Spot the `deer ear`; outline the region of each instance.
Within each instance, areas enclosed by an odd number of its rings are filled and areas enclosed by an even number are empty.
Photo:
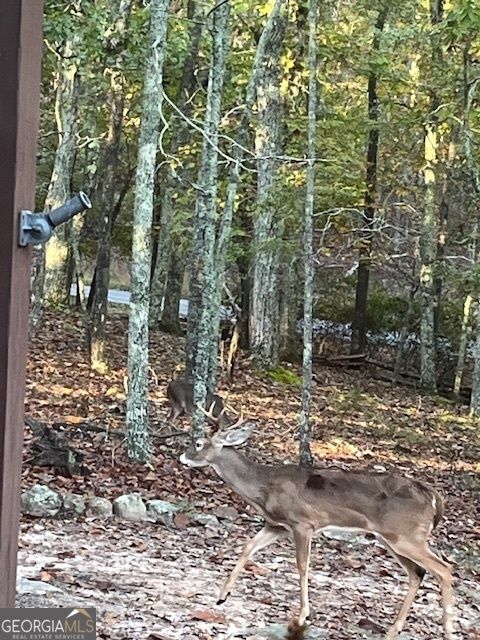
[[[237,446],[243,444],[250,436],[255,426],[253,422],[247,422],[237,428],[223,432],[216,433],[212,438],[212,442],[217,445],[228,446]]]

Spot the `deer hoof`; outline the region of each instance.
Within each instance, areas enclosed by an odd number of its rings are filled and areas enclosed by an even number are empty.
[[[294,622],[295,622],[296,626],[300,627],[304,627],[309,616],[309,611],[307,610],[305,611],[301,611],[298,617]]]
[[[230,592],[227,592],[222,598],[222,596],[218,599],[216,604],[219,605],[224,603],[230,594]]]

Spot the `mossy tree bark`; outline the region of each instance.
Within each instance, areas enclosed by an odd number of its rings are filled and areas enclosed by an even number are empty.
[[[432,85],[428,120],[425,127],[424,150],[425,165],[424,172],[425,191],[424,202],[424,211],[421,219],[420,236],[420,294],[421,316],[420,330],[421,334],[421,386],[427,393],[436,393],[437,388],[436,373],[435,300],[435,267],[437,248],[438,224],[438,210],[436,194],[437,188],[437,181],[436,177],[438,161],[438,126],[436,113],[439,105],[439,99],[434,78]],[[442,20],[442,0],[430,0],[431,23],[433,28]],[[431,34],[432,50],[431,69],[436,73],[440,54],[440,45],[435,34]]]
[[[75,156],[75,136],[77,128],[77,111],[80,82],[78,70],[78,48],[80,35],[74,32],[65,42],[59,53],[56,83],[55,117],[58,134],[58,144],[54,160],[54,164],[44,207],[45,210],[51,210],[63,204],[70,196],[70,189]],[[69,280],[68,275],[69,257],[68,225],[61,225],[39,254],[44,253],[44,268],[38,269],[39,281],[34,283],[35,300],[34,305],[41,304],[43,299],[46,304],[54,305],[67,302],[69,293]]]
[[[312,385],[313,327],[314,254],[313,247],[315,174],[316,134],[317,95],[317,31],[318,9],[317,0],[310,0],[309,11],[309,37],[308,54],[309,76],[308,113],[308,159],[306,181],[306,191],[304,217],[304,294],[303,335],[303,372],[301,406],[299,425],[299,445],[300,463],[310,466],[313,462],[310,446],[311,433],[310,416],[311,389]]]
[[[212,347],[216,338],[213,334],[215,319],[219,312],[218,298],[216,292],[218,277],[215,261],[215,236],[218,165],[218,131],[221,114],[221,106],[230,32],[230,3],[226,2],[213,9],[213,45],[207,92],[207,100],[204,124],[204,137],[200,168],[197,182],[198,187],[190,261],[190,287],[191,291],[188,324],[189,340],[187,358],[187,375],[193,379],[194,421],[193,436],[203,433],[204,416],[198,405],[205,406]]]
[[[128,336],[128,387],[126,425],[128,454],[131,459],[139,461],[147,461],[150,455],[150,444],[148,414],[148,372],[149,304],[151,261],[151,231],[153,215],[154,178],[160,123],[160,106],[162,94],[162,74],[167,26],[169,0],[150,0],[150,32],[142,101],[142,117],[140,130],[135,187],[132,242],[131,289],[130,314]]]
[[[275,201],[276,174],[280,141],[281,106],[280,87],[281,74],[280,59],[286,28],[286,14],[283,0],[276,0],[262,35],[265,39],[265,54],[257,75],[257,123],[255,135],[255,149],[257,156],[257,188],[256,209],[254,223],[254,240],[255,252],[250,308],[249,334],[251,351],[258,364],[264,368],[277,364],[279,352],[279,326],[278,269],[279,260],[278,243],[283,229],[282,224],[277,215],[278,207]]]

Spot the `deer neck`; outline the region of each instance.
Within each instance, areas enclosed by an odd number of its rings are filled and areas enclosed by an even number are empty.
[[[211,463],[211,465],[219,477],[249,502],[255,503],[260,494],[259,471],[265,466],[256,463],[249,459],[243,454],[233,449],[223,448],[221,452]]]

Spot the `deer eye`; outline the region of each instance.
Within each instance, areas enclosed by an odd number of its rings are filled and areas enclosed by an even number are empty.
[[[195,444],[195,447],[196,451],[199,451],[203,449],[204,444],[202,440],[197,440]]]

